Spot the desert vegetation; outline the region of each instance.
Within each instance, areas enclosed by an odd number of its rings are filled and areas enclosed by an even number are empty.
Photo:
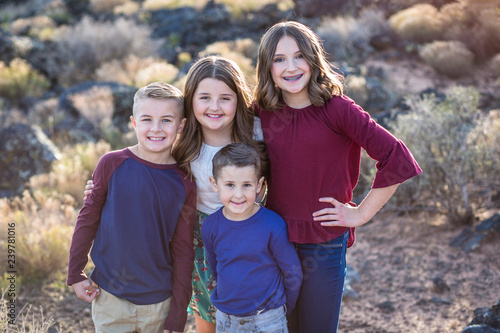
[[[346,75],[347,93],[409,146],[425,172],[403,185],[385,209],[398,213],[415,214],[424,211],[441,216],[453,227],[473,226],[485,210],[498,208],[500,204],[500,176],[498,172],[500,157],[500,5],[497,0],[481,0],[414,1],[408,0],[362,1],[340,7],[335,14],[302,15],[293,9],[298,0],[209,1],[153,0],[31,0],[27,1],[3,1],[0,7],[0,131],[19,123],[39,127],[59,152],[49,171],[31,176],[21,191],[7,187],[0,180],[0,190],[7,194],[0,198],[0,248],[7,249],[9,244],[9,226],[15,225],[15,247],[16,269],[15,294],[10,293],[7,250],[2,250],[0,277],[0,331],[19,332],[47,332],[56,328],[63,333],[64,326],[44,314],[44,310],[30,305],[29,296],[24,298],[24,308],[16,308],[17,322],[8,326],[9,305],[15,298],[40,286],[49,284],[58,290],[64,289],[65,272],[72,233],[82,201],[84,185],[103,153],[135,143],[128,123],[131,95],[139,87],[153,81],[165,81],[182,88],[189,65],[201,55],[218,54],[233,59],[242,69],[251,85],[255,83],[255,62],[259,38],[267,27],[282,19],[295,19],[311,26],[323,40],[330,60],[335,68]],[[394,74],[372,64],[382,62],[389,65],[402,59],[411,62],[411,68],[425,68],[436,84],[435,90],[407,91],[396,85],[398,81],[409,77],[390,80]],[[367,192],[374,173],[373,161],[364,155],[362,163],[363,176],[356,190],[357,196]]]

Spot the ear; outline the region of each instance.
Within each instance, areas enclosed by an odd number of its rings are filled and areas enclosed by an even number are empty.
[[[137,125],[135,120],[133,116],[130,116],[130,119],[132,124],[134,128],[135,131]]]
[[[209,178],[212,188],[212,189],[214,192],[218,192],[218,189],[216,181],[214,177],[212,176],[209,177]]]
[[[180,134],[183,130],[185,126],[187,119],[188,118],[183,118],[180,123],[179,127],[177,131],[177,134]]]
[[[258,183],[257,188],[257,193],[260,193],[262,189],[263,184],[265,179],[265,177],[261,177]]]

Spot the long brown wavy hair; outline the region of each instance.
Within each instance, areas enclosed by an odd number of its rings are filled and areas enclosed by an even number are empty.
[[[264,110],[273,111],[283,107],[281,100],[281,90],[277,87],[272,78],[271,72],[271,68],[277,45],[281,38],[285,36],[289,36],[295,40],[304,58],[307,62],[311,70],[311,77],[308,87],[309,96],[313,105],[320,106],[329,100],[334,95],[343,96],[343,76],[332,69],[332,66],[327,59],[323,46],[318,36],[307,26],[298,22],[292,21],[282,21],[270,27],[262,37],[259,47],[256,70],[257,74],[257,83],[255,87],[254,94],[256,104]]]
[[[190,162],[198,157],[204,140],[201,126],[194,115],[193,104],[193,100],[195,92],[199,84],[203,79],[208,78],[215,79],[224,82],[237,96],[237,103],[235,115],[232,128],[232,142],[242,142],[254,146],[253,134],[254,118],[252,110],[250,110],[251,100],[251,94],[242,72],[238,65],[234,61],[218,56],[207,56],[200,59],[194,63],[188,72],[184,90],[184,107],[187,120],[179,139],[173,149],[172,153],[180,168],[192,179],[194,178],[190,165]]]

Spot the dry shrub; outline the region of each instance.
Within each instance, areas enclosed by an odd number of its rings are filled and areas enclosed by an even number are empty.
[[[469,31],[464,31],[462,39],[477,56],[484,59],[500,52],[500,14],[498,8],[482,9],[475,17],[475,23]],[[473,35],[473,39],[469,37]]]
[[[474,62],[474,53],[471,52],[464,43],[457,41],[436,41],[423,47],[419,53],[421,58],[438,72],[450,77],[455,78],[469,74],[472,69]]]
[[[50,87],[50,83],[48,79],[37,71],[32,68],[31,65],[24,60],[16,57],[8,66],[4,63],[0,61],[0,96],[7,98],[16,103],[26,96],[41,96]]]
[[[498,54],[492,58],[490,63],[491,65],[491,69],[496,73],[499,78],[500,76],[500,54]]]
[[[103,64],[96,72],[96,78],[101,81],[112,81],[134,86],[141,87],[155,81],[161,81],[170,83],[174,81],[178,74],[179,70],[173,65],[164,60],[151,57],[145,58],[141,58],[134,55],[129,55],[124,59],[111,61]]]
[[[67,266],[68,260],[68,253],[77,212],[74,207],[75,203],[71,196],[58,194],[52,195],[37,190],[32,194],[25,191],[22,197],[16,197],[12,199],[0,199],[0,216],[2,229],[7,231],[7,225],[15,225],[16,270],[18,275],[22,277],[23,281],[30,283],[43,279],[49,278]],[[7,248],[5,238],[0,238],[1,248]]]
[[[369,96],[369,92],[367,87],[367,83],[365,78],[361,76],[352,75],[348,75],[345,80],[345,83],[349,97],[353,99],[358,104],[363,107],[368,100]]]
[[[129,1],[127,0],[126,2],[122,4],[115,7],[114,8],[113,13],[116,15],[123,15],[130,16],[139,12],[140,8],[140,7],[139,3],[133,1]]]
[[[200,57],[208,55],[219,55],[230,59],[236,62],[246,77],[247,83],[251,86],[255,84],[255,67],[253,64],[253,60],[256,56],[257,50],[258,47],[254,41],[248,38],[243,39],[239,39],[232,41],[220,41],[209,45],[199,53]]]
[[[104,126],[110,126],[114,109],[114,98],[111,89],[106,86],[95,86],[89,90],[70,95],[69,98],[73,103],[74,107],[78,110],[80,114],[93,124],[95,128],[101,128]]]
[[[398,12],[389,17],[389,22],[393,29],[401,38],[416,42],[430,42],[439,39],[442,35],[443,26],[440,14],[437,8],[430,4],[418,4]]]
[[[62,153],[63,157],[59,160],[53,163],[51,172],[47,174],[36,175],[30,178],[30,188],[34,190],[58,193],[62,193],[71,196],[77,206],[82,204],[84,186],[91,175],[102,155],[103,155],[111,150],[111,146],[103,140],[96,143],[91,142],[64,148]]]
[[[238,17],[242,14],[246,12],[253,11],[257,11],[261,9],[265,6],[271,4],[276,4],[280,10],[285,11],[293,8],[294,4],[292,0],[230,0],[220,0],[220,2],[226,5],[230,11],[233,17]]]
[[[85,17],[74,26],[64,28],[54,37],[61,62],[58,66],[48,69],[52,71],[54,76],[58,78],[61,84],[67,86],[93,78],[95,70],[104,63],[117,59],[122,59],[128,55],[135,55],[139,57],[155,56],[159,44],[150,38],[151,32],[149,27],[136,24],[132,19],[120,18],[113,22],[101,22]]]
[[[445,101],[440,101],[433,94],[420,97],[411,97],[407,100],[410,110],[407,114],[399,115],[395,122],[391,123],[392,132],[406,143],[424,171],[421,175],[406,182],[406,190],[396,192],[397,199],[410,205],[425,205],[446,215],[450,222],[459,225],[472,223],[475,211],[488,205],[484,194],[496,190],[499,178],[496,168],[500,157],[498,134],[493,137],[489,137],[491,133],[498,132],[500,121],[498,117],[493,123],[492,116],[484,117],[478,108],[479,102],[479,93],[475,88],[455,87],[447,95]]]
[[[166,9],[171,9],[182,6],[187,6],[192,7],[201,8],[206,5],[208,0],[151,0],[145,0],[142,5],[145,10],[153,11],[157,10]]]
[[[125,4],[129,0],[90,0],[90,5],[92,10],[97,13],[102,13],[100,12],[109,13],[113,13],[115,7]]]
[[[16,20],[11,24],[10,31],[13,34],[18,35],[22,34],[37,35],[40,33],[39,32],[47,28],[56,28],[56,23],[52,19],[47,16],[36,16],[28,18],[21,18]]]
[[[367,55],[373,51],[370,41],[375,35],[386,35],[390,29],[384,17],[384,14],[380,11],[368,9],[362,12],[358,18],[354,18],[349,16],[328,17],[323,19],[317,30],[318,35],[323,41],[324,48],[329,55],[332,61],[353,60],[360,60],[366,58]]]

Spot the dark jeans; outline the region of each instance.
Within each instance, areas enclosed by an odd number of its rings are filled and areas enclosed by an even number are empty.
[[[298,255],[302,264],[304,278],[296,306],[292,312],[288,317],[288,325],[290,333],[333,333],[337,332],[344,284],[346,273],[346,252],[348,236],[348,231],[342,235],[330,241],[318,244],[297,244]]]

